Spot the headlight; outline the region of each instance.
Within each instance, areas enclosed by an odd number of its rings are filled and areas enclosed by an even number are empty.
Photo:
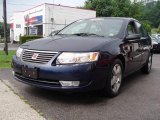
[[[78,63],[93,62],[98,60],[99,52],[95,52],[81,53],[73,53],[65,52],[61,54],[60,55],[57,59],[56,63],[59,64],[65,64]]]
[[[23,51],[23,49],[19,47],[16,52],[16,56],[19,57],[20,57]]]

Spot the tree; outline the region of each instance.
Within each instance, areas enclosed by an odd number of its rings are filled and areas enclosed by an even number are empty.
[[[160,23],[160,1],[151,3],[146,5],[146,6],[144,5],[140,2],[130,2],[130,0],[86,0],[84,8],[85,7],[87,9],[91,9],[96,10],[97,16],[108,17],[112,16],[115,17],[131,17],[136,19],[140,21],[141,21],[145,22],[143,23],[146,29],[150,32],[152,27],[158,28],[158,26]]]
[[[150,34],[152,29],[150,21],[144,20],[140,22],[142,23],[142,24],[146,30],[147,30]]]
[[[4,23],[2,22],[0,22],[0,36],[3,37],[4,37]],[[7,24],[7,36],[9,36],[9,34],[10,24]]]
[[[146,6],[147,11],[146,12],[145,17],[144,15],[144,19],[150,21],[152,26],[152,27],[157,28],[158,28],[158,27],[160,23],[160,1],[157,1],[159,2],[154,2],[156,3],[152,4],[152,6]]]
[[[87,9],[91,9],[96,10],[97,16],[111,16],[113,12],[114,8],[112,5],[112,0],[88,0],[85,2],[85,6],[83,6]]]
[[[141,10],[143,10],[143,5],[140,3],[131,3],[131,1],[129,0],[87,0],[84,7],[87,9],[91,9],[96,10],[97,14],[97,16],[104,16],[108,17],[106,16],[122,17],[129,17],[140,18],[141,14]]]
[[[113,16],[118,17],[130,17],[130,14],[131,4],[130,0],[112,0],[112,4],[114,7]]]

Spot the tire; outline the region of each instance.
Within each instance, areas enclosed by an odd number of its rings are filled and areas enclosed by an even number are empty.
[[[149,74],[151,72],[152,64],[152,55],[151,52],[146,63],[141,69],[142,72],[146,74]]]
[[[122,82],[123,74],[123,66],[121,60],[117,59],[116,59],[113,64],[111,64],[108,76],[107,75],[106,85],[104,91],[103,91],[105,96],[112,98],[113,97],[117,96],[119,93]]]

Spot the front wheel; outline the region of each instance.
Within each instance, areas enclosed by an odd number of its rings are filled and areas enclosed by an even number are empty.
[[[109,71],[107,80],[105,89],[104,91],[106,96],[110,97],[114,97],[118,95],[119,93],[119,92],[122,82],[123,67],[121,66],[123,66],[121,61],[118,59],[111,65],[111,66]]]
[[[150,54],[146,63],[142,68],[141,71],[146,74],[149,74],[151,72],[152,64],[152,54]]]

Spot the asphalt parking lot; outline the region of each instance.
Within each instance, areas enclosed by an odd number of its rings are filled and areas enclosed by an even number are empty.
[[[116,97],[111,99],[103,97],[97,92],[68,94],[57,92],[49,90],[40,89],[29,86],[16,81],[14,79],[11,73],[11,70],[7,69],[0,70],[0,80],[4,81],[8,85],[20,96],[23,96],[27,100],[29,104],[33,106],[36,110],[41,112],[46,119],[51,120],[160,120],[160,55],[157,54],[153,56],[153,66],[151,74],[147,75],[143,74],[139,71],[132,75],[125,78],[121,91],[120,95]]]

